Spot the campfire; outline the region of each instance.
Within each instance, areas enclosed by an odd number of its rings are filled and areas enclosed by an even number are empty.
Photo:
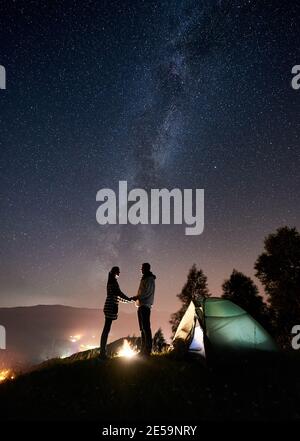
[[[125,339],[123,343],[123,345],[119,352],[118,352],[117,356],[120,357],[132,358],[133,357],[138,353],[135,349],[131,347],[128,341],[128,340]]]
[[[8,380],[12,380],[16,377],[15,376],[11,369],[4,369],[0,371],[0,383]]]

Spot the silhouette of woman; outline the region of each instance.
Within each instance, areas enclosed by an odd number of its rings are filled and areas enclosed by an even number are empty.
[[[105,322],[101,337],[100,346],[100,359],[107,359],[106,348],[107,341],[110,330],[111,329],[112,321],[118,319],[118,305],[119,301],[124,303],[128,303],[132,301],[132,299],[126,296],[121,290],[118,283],[117,279],[120,274],[120,268],[116,266],[111,269],[108,276],[107,287],[107,295],[104,307]]]

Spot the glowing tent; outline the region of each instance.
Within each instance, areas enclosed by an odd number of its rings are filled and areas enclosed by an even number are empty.
[[[221,298],[208,298],[196,304],[192,301],[185,313],[178,327],[173,340],[174,349],[184,349],[192,353],[195,353],[205,357],[207,352],[211,354],[222,354],[229,351],[232,352],[276,351],[277,347],[271,336],[267,332],[257,321],[244,310],[232,302]]]

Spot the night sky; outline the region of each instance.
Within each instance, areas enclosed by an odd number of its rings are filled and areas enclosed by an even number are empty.
[[[300,62],[300,6],[298,2],[262,1],[44,1],[1,1],[0,12],[0,64],[6,68],[8,90],[0,90],[1,204],[1,306],[44,304],[61,304],[90,307],[103,307],[107,272],[113,264],[121,267],[120,287],[129,295],[135,295],[140,277],[140,263],[149,261],[157,277],[156,308],[172,312],[178,308],[176,297],[193,262],[205,271],[212,295],[220,295],[222,282],[235,268],[253,277],[253,265],[263,246],[263,237],[284,225],[299,227],[300,204],[299,143],[300,92],[291,88],[291,68]],[[119,180],[127,180],[130,188],[205,188],[205,230],[201,236],[185,236],[183,225],[101,226],[96,222],[96,192],[103,187],[117,189]]]

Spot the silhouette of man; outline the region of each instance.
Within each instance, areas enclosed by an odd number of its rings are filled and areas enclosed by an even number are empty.
[[[155,286],[155,281],[156,277],[151,271],[151,267],[149,263],[143,263],[141,269],[142,276],[139,287],[138,291],[137,296],[132,299],[136,299],[136,305],[138,308],[137,315],[138,313],[138,320],[141,333],[141,350],[140,354],[146,356],[151,354],[152,346],[152,336],[150,320],[151,308],[153,304],[154,300]]]

